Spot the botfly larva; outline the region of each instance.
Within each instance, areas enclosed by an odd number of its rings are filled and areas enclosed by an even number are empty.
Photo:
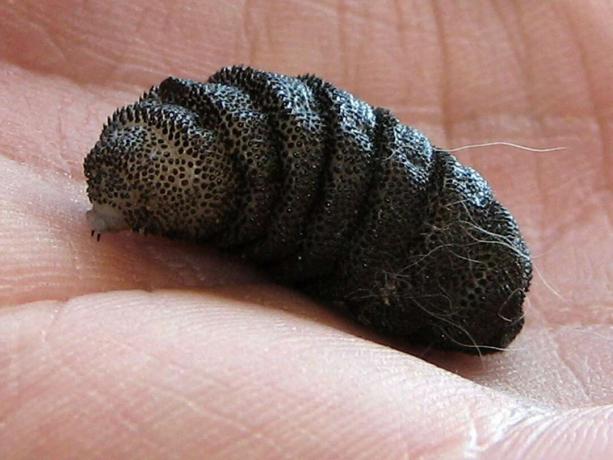
[[[358,321],[386,334],[466,352],[485,352],[507,347],[523,326],[522,304],[530,282],[532,269],[528,250],[510,213],[496,201],[487,182],[471,168],[460,164],[454,156],[432,145],[420,131],[400,123],[387,109],[375,108],[313,75],[291,77],[243,67],[223,68],[203,83],[170,77],[143,95],[139,101],[115,112],[103,129],[99,140],[86,158],[84,166],[92,208],[87,217],[95,233],[127,229],[203,242],[242,255],[271,272],[278,279],[343,309]]]

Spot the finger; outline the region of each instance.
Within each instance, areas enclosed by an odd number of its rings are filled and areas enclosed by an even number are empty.
[[[611,408],[575,414],[566,421],[563,413],[530,406],[475,385],[413,357],[360,339],[339,329],[337,319],[292,294],[262,290],[251,294],[249,300],[231,293],[121,292],[83,297],[64,303],[42,302],[0,312],[0,417],[4,429],[0,433],[0,445],[14,456],[88,456],[161,458],[171,456],[183,458],[279,458],[293,454],[302,458],[458,457],[489,453],[538,452],[548,448],[565,455],[587,447],[597,454],[611,436],[611,426],[602,423]]]

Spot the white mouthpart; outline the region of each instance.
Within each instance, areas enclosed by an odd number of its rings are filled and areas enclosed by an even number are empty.
[[[86,218],[90,226],[95,232],[100,234],[110,232],[117,232],[128,228],[121,212],[107,204],[101,204],[94,202],[92,208],[86,212]]]

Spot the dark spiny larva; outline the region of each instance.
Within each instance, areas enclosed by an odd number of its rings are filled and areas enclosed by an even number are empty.
[[[311,74],[295,78],[242,67],[223,68],[205,83],[169,78],[146,93],[138,102],[116,111],[105,126],[99,140],[83,163],[93,209],[87,215],[93,229],[98,233],[124,229],[200,241],[243,255],[269,270],[276,278],[337,306],[362,323],[386,334],[406,337],[409,341],[469,352],[485,352],[508,346],[523,326],[522,304],[532,276],[529,253],[511,214],[495,200],[488,184],[476,171],[459,163],[455,157],[433,146],[423,134],[399,122],[389,111],[371,106]]]

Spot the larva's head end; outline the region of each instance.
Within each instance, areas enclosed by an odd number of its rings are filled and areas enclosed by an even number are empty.
[[[121,211],[107,204],[101,204],[94,202],[92,208],[86,212],[86,218],[91,228],[95,233],[100,234],[125,230],[129,228]]]
[[[232,195],[238,183],[234,173],[233,159],[226,153],[215,131],[202,128],[197,112],[175,104],[168,98],[180,96],[169,94],[168,82],[164,88],[154,88],[136,103],[116,111],[103,129],[99,140],[84,160],[84,171],[87,181],[87,194],[93,206],[87,218],[93,230],[100,233],[129,229],[143,233],[197,239],[204,239],[221,230],[232,207]]]

